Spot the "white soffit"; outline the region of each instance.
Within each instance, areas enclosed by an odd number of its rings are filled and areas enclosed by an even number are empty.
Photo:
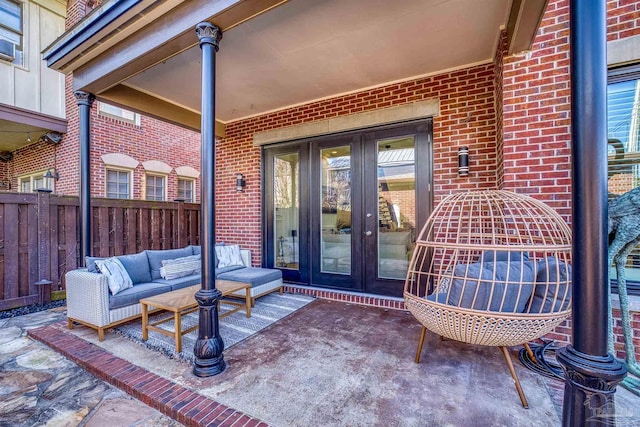
[[[285,4],[225,32],[216,58],[217,66],[216,117],[226,122],[361,89],[486,62],[493,59],[501,27],[506,24],[511,0],[291,0]],[[200,111],[201,98],[200,87],[200,48],[194,47],[127,80],[125,84],[138,90],[167,100],[193,111]]]

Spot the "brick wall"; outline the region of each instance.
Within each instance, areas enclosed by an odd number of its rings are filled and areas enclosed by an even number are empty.
[[[566,220],[570,220],[571,181],[570,176],[570,131],[569,22],[568,0],[550,0],[531,52],[524,55],[504,56],[502,61],[503,109],[503,188],[521,193],[526,193],[545,202],[556,209]]]
[[[494,92],[496,115],[496,170],[497,188],[504,189],[504,150],[503,127],[503,66],[504,56],[506,52],[507,40],[506,31],[502,31],[495,55],[494,62]]]
[[[218,182],[216,198],[217,239],[230,242],[239,242],[253,250],[256,261],[260,259],[261,225],[261,149],[252,145],[253,136],[256,132],[372,110],[429,99],[440,99],[440,115],[434,118],[434,172],[435,203],[453,191],[463,189],[495,188],[496,184],[496,131],[494,94],[494,67],[492,63],[475,67],[359,92],[288,109],[227,124],[227,137],[217,145],[217,176]],[[471,162],[469,177],[460,178],[457,173],[457,149],[464,145],[469,146]],[[239,195],[233,190],[231,183],[235,172],[244,173],[247,181],[246,192]]]
[[[500,56],[505,53],[498,52],[495,63],[502,64],[502,83],[503,89],[502,122],[497,116],[498,128],[502,125],[502,136],[498,130],[498,143],[503,139],[503,163],[504,167],[502,188],[530,195],[547,203],[558,211],[566,220],[570,221],[571,180],[570,173],[570,87],[569,64],[569,0],[550,0],[531,51],[525,55]],[[636,0],[607,0],[607,35],[609,41],[634,36],[640,34],[640,3]]]
[[[607,40],[609,41],[627,38],[633,36],[640,34],[640,3],[636,0],[607,0]]]

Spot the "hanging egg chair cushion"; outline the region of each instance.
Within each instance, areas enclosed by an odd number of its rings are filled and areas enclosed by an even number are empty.
[[[531,313],[545,313],[563,311],[568,309],[571,297],[571,266],[561,261],[554,257],[549,257],[539,261],[537,267],[536,284],[533,291],[531,306],[528,311]]]
[[[504,312],[523,312],[532,294],[536,275],[536,263],[532,261],[513,262],[502,261],[468,264],[457,264],[453,273],[453,279],[446,303],[450,305],[477,310]]]
[[[513,262],[528,261],[529,259],[529,253],[525,252],[499,251],[490,250],[482,253],[480,260],[480,262],[484,262],[487,263],[497,261]]]

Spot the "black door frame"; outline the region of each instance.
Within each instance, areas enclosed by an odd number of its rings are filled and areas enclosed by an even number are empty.
[[[309,193],[314,196],[320,195],[312,189],[317,191],[321,188],[320,175],[321,164],[319,155],[321,150],[341,146],[350,146],[351,194],[351,226],[350,239],[351,274],[325,273],[321,272],[321,246],[322,234],[320,197],[311,197],[310,209],[311,247],[311,279],[313,284],[324,287],[358,291],[362,291],[362,263],[360,262],[363,242],[360,237],[364,232],[362,225],[362,205],[361,200],[354,197],[363,193],[362,180],[363,161],[362,156],[362,139],[359,133],[344,134],[327,136],[314,142],[310,150],[310,163],[311,185]]]
[[[364,237],[364,249],[362,257],[364,290],[369,293],[402,296],[404,281],[380,278],[378,276],[378,217],[377,160],[378,148],[375,142],[380,140],[400,138],[404,136],[414,136],[414,149],[416,209],[416,224],[414,224],[414,233],[416,238],[431,211],[433,203],[432,190],[433,171],[432,152],[432,119],[428,119],[426,122],[416,123],[389,129],[373,130],[364,134],[365,156],[363,178],[365,182],[364,203],[364,212],[375,212],[374,216],[367,218],[367,229],[373,232],[372,236]],[[375,191],[366,191],[366,189],[375,186]],[[369,261],[375,258],[375,262]]]
[[[263,187],[263,218],[264,222],[262,227],[264,238],[262,244],[263,255],[262,266],[275,269],[274,231],[274,216],[273,169],[271,165],[276,156],[285,154],[298,153],[299,158],[298,189],[298,203],[299,209],[298,228],[298,257],[299,263],[298,270],[288,269],[281,269],[285,281],[289,282],[306,284],[310,283],[309,249],[309,209],[303,208],[309,205],[309,191],[303,191],[309,188],[309,174],[303,172],[309,170],[309,144],[302,144],[298,141],[290,143],[279,144],[262,151]]]
[[[278,155],[297,152],[299,156],[299,270],[282,269],[284,281],[321,287],[397,296],[402,296],[403,280],[377,279],[377,262],[367,262],[367,254],[377,252],[377,232],[374,239],[365,240],[364,234],[366,225],[364,215],[367,202],[372,207],[371,197],[378,198],[378,192],[366,192],[365,179],[369,179],[371,184],[375,175],[377,184],[377,161],[371,159],[378,147],[366,149],[364,145],[376,140],[406,135],[415,135],[416,193],[416,220],[415,229],[416,237],[433,207],[433,118],[426,118],[412,121],[280,143],[264,146],[262,151],[263,187],[263,267],[275,268],[273,195],[273,158]],[[352,194],[360,200],[352,200],[352,275],[320,273],[320,243],[321,235],[319,198],[311,198],[312,188],[319,188],[319,149],[348,144],[352,146]]]

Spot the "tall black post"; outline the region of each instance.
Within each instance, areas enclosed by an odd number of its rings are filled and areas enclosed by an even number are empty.
[[[218,303],[222,294],[215,287],[215,144],[215,57],[222,35],[220,28],[208,22],[202,22],[196,26],[196,32],[199,39],[202,53],[202,100],[201,123],[201,214],[202,278],[201,289],[197,292],[195,297],[199,305],[199,327],[198,338],[194,347],[195,358],[193,371],[196,376],[203,377],[212,376],[223,372],[226,367],[223,356],[224,344],[219,332]]]
[[[91,108],[95,98],[92,94],[82,91],[76,91],[74,94],[76,98],[79,109],[79,122],[80,166],[79,197],[80,217],[80,231],[79,235],[80,247],[80,265],[85,266],[86,262],[85,257],[91,254],[91,202],[90,179],[90,138]]]
[[[607,122],[606,114],[607,76],[606,47],[606,0],[570,0],[571,95],[572,164],[573,276],[573,313],[572,317],[573,343],[560,351],[557,356],[565,373],[565,389],[563,411],[563,426],[615,425],[614,398],[615,389],[626,373],[626,366],[607,352],[608,329],[607,324],[608,261],[607,252]]]

